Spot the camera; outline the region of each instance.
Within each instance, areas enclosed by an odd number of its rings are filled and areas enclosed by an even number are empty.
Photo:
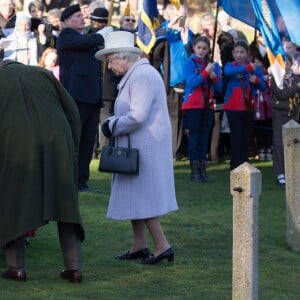
[[[47,17],[42,17],[41,23],[45,25],[45,32],[51,32],[52,30],[57,31],[59,31],[60,28],[57,26],[53,26],[52,24],[48,22]]]
[[[57,26],[53,26],[52,24],[48,23],[43,23],[45,26],[45,32],[51,32],[52,30],[57,31],[59,31],[59,27]]]
[[[179,27],[184,27],[185,26],[186,18],[187,17],[182,16],[180,17],[179,17],[178,21]]]
[[[57,31],[61,30],[60,29],[59,26],[54,26],[49,23],[46,17],[41,18],[43,19],[33,18],[31,18],[31,31],[35,31],[37,30],[39,25],[42,24],[46,25],[45,26],[45,32],[51,32],[52,30]]]

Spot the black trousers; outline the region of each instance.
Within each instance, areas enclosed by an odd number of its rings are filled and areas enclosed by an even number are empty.
[[[89,179],[89,167],[92,157],[94,146],[96,136],[98,127],[100,110],[100,106],[98,105],[82,103],[77,101],[77,104],[81,120],[82,126],[81,136],[79,149],[78,166],[78,184],[85,184]]]
[[[283,174],[285,173],[284,158],[284,149],[282,131],[282,126],[286,124],[287,122],[291,120],[291,117],[287,115],[289,114],[286,112],[282,111],[272,110],[272,115],[273,137],[273,170],[276,175]]]
[[[103,124],[107,118],[113,115],[114,113],[114,106],[115,102],[113,101],[105,100],[104,98],[104,107],[101,108],[100,114],[100,118],[101,124]],[[100,149],[102,149],[102,147],[109,144],[109,139],[104,136],[101,130],[100,133],[100,137],[99,139]]]
[[[60,244],[65,270],[73,270],[82,269],[81,248],[81,243],[79,231],[77,225],[69,223],[62,223],[58,222],[57,225]],[[25,236],[23,235],[10,242],[6,245],[7,265],[13,268],[25,268]]]
[[[250,143],[251,135],[253,127],[253,121],[254,117],[252,113],[248,113],[247,111],[226,111],[230,128],[230,142],[231,146],[230,151],[230,169],[232,170],[237,167],[244,162],[249,162],[249,155]]]

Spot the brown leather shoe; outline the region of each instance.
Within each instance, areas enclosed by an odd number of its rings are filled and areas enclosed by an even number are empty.
[[[25,269],[21,268],[15,268],[9,267],[6,271],[2,272],[2,277],[6,279],[20,281],[26,281],[27,276],[26,273]]]
[[[60,272],[60,276],[62,279],[66,279],[70,281],[70,282],[81,283],[82,281],[82,274],[81,270],[63,270]]]

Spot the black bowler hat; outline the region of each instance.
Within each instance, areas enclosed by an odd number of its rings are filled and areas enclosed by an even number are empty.
[[[98,7],[100,8],[96,8],[90,15],[89,18],[92,20],[100,22],[108,22],[108,17],[109,13],[107,9],[106,8]]]
[[[74,4],[76,5],[72,5],[64,9],[61,15],[60,21],[61,20],[63,22],[72,15],[77,12],[81,12],[79,4]]]

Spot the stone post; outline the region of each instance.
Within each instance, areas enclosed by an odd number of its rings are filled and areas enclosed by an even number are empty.
[[[286,198],[287,220],[287,244],[291,247],[293,251],[300,252],[300,126],[295,120],[291,120],[285,124],[282,129],[283,133],[284,155],[285,165],[286,187]]]
[[[258,300],[258,205],[258,199],[261,192],[261,172],[246,162],[230,172],[230,187],[233,198],[233,250],[232,289],[232,300]]]

